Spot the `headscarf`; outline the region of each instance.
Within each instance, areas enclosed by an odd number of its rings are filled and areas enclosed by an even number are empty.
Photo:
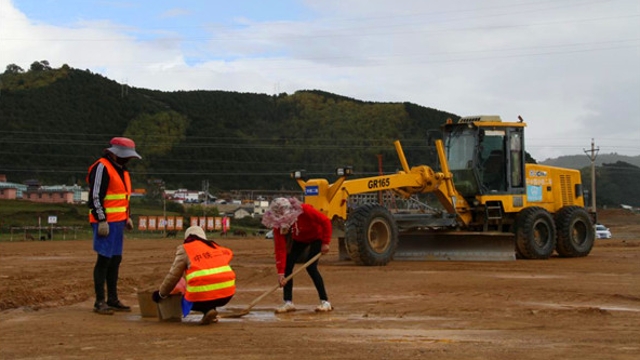
[[[262,222],[266,227],[273,228],[290,228],[296,221],[298,217],[303,211],[301,202],[297,199],[293,197],[288,199],[281,197],[273,200],[268,209],[263,216]]]

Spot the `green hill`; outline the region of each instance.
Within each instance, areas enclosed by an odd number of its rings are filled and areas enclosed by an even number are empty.
[[[54,70],[45,60],[33,63],[27,72],[12,63],[0,76],[0,174],[6,174],[9,182],[21,183],[34,178],[44,184],[85,184],[86,171],[114,136],[127,136],[134,139],[143,159],[132,163],[134,187],[148,188],[153,193],[153,180],[162,179],[168,188],[201,189],[205,181],[212,193],[241,189],[298,190],[297,184],[288,177],[292,170],[305,169],[310,176],[332,178],[335,167],[353,165],[357,175],[370,175],[379,173],[378,157],[382,154],[382,170],[387,173],[395,172],[400,167],[392,142],[400,138],[409,165],[436,164],[434,150],[427,145],[427,131],[437,130],[448,118],[457,119],[455,114],[410,103],[389,103],[367,102],[317,90],[308,90],[274,95],[217,91],[186,91],[164,92],[126,86],[87,70],[74,69],[66,65]],[[639,170],[636,158],[616,159],[601,155],[599,159],[606,162],[599,166],[597,186],[598,203],[612,205],[625,204],[640,206],[640,186],[635,180]],[[585,185],[590,186],[587,156],[580,156],[566,163],[547,160],[545,164],[582,169]]]
[[[410,164],[425,163],[430,150],[426,145],[426,130],[436,129],[448,118],[458,118],[455,114],[406,103],[378,103],[366,102],[320,91],[299,91],[293,94],[272,95],[215,91],[187,91],[165,92],[129,87],[90,72],[71,68],[65,65],[59,69],[40,66],[25,72],[10,67],[1,75],[0,116],[3,125],[0,131],[1,173],[6,173],[11,182],[23,182],[28,179],[37,179],[44,183],[84,184],[86,169],[101,153],[112,136],[127,136],[133,138],[143,159],[132,164],[133,177],[137,187],[145,187],[147,180],[160,178],[170,187],[201,188],[202,181],[207,180],[214,189],[296,189],[296,184],[288,178],[291,170],[306,169],[310,175],[330,176],[337,166],[352,165],[358,173],[378,173],[378,154],[383,154],[384,171],[393,172],[399,166],[392,143],[396,138],[402,141]]]

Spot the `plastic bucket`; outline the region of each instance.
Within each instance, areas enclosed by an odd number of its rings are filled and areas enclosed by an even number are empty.
[[[159,318],[158,308],[157,304],[153,301],[152,296],[153,292],[149,291],[139,292],[137,294],[139,304],[140,312],[142,317],[148,317]]]
[[[175,295],[170,295],[166,298],[160,301],[157,305],[158,312],[158,316],[161,321],[180,322],[182,321],[182,294],[177,294]]]

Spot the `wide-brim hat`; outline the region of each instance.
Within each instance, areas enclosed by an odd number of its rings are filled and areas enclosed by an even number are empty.
[[[134,141],[128,138],[124,137],[113,137],[110,142],[110,147],[104,150],[111,153],[120,158],[134,158],[142,159],[142,157],[137,153],[135,149],[135,145]]]
[[[292,197],[293,198],[277,198],[272,201],[268,209],[263,216],[262,222],[266,227],[273,228],[288,228],[292,226],[303,211],[301,202],[297,199]]]
[[[202,240],[207,240],[206,234],[205,233],[203,229],[199,226],[192,226],[188,228],[187,228],[185,232],[184,239],[186,239],[190,236],[195,236],[201,239]]]

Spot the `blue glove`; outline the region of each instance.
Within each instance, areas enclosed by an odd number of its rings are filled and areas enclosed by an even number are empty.
[[[157,290],[153,292],[152,297],[153,301],[157,303],[159,303],[162,299],[167,298],[162,296],[161,297],[159,290]]]

